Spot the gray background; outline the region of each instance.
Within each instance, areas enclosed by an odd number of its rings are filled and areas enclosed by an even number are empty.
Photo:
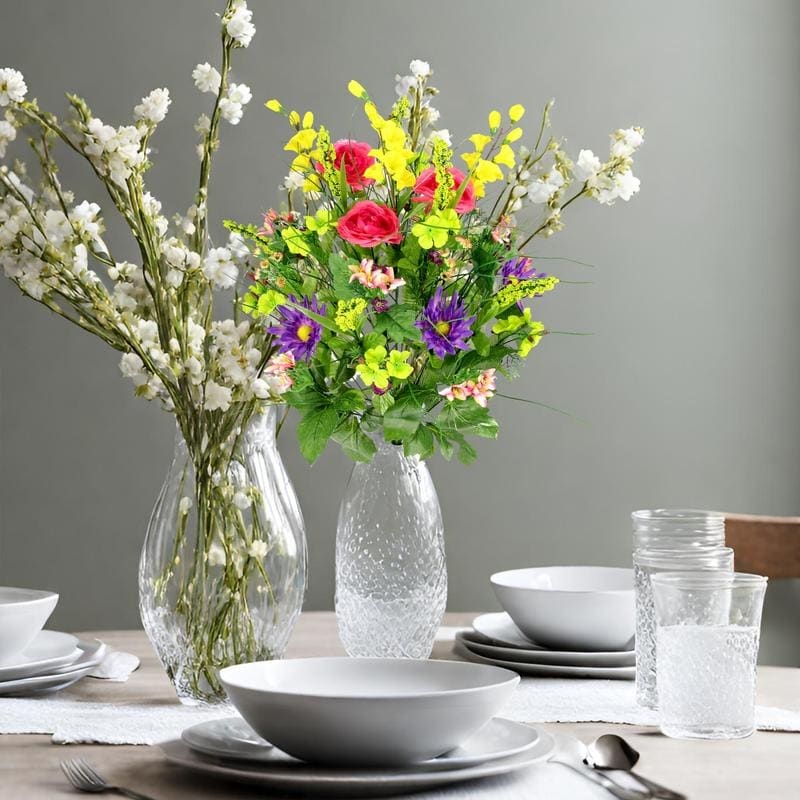
[[[433,62],[443,125],[463,135],[483,129],[487,110],[522,101],[529,109],[528,127],[533,129],[536,107],[555,95],[554,126],[575,154],[582,146],[607,153],[607,133],[619,126],[644,125],[648,136],[636,167],[643,189],[631,203],[608,208],[587,201],[568,210],[566,230],[536,252],[591,262],[594,267],[542,261],[564,278],[592,284],[566,286],[537,304],[538,316],[556,329],[594,332],[592,337],[550,336],[532,356],[522,378],[505,391],[570,410],[578,420],[505,399],[493,401],[502,428],[499,442],[482,444],[477,465],[431,463],[446,521],[452,610],[496,608],[487,580],[492,571],[512,566],[564,563],[627,564],[630,557],[629,510],[638,507],[681,505],[770,514],[800,514],[798,411],[800,404],[800,270],[800,185],[799,3],[786,2],[514,2],[253,1],[258,37],[235,61],[236,77],[252,86],[255,98],[238,128],[225,125],[213,183],[212,216],[252,219],[277,200],[277,186],[285,171],[285,126],[260,104],[273,95],[302,110],[312,108],[337,136],[367,132],[358,107],[345,91],[348,78],[358,78],[385,104],[393,98],[393,78],[414,57]],[[6,284],[0,288],[0,345],[2,352],[0,487],[1,531],[0,582],[54,588],[63,596],[52,623],[74,629],[136,626],[136,564],[146,522],[172,452],[172,419],[138,398],[117,371],[117,354],[22,298]],[[2,2],[0,62],[19,67],[44,108],[63,111],[63,90],[81,93],[101,119],[121,125],[144,92],[168,85],[175,102],[158,132],[150,187],[172,214],[190,204],[197,170],[192,124],[211,98],[194,91],[190,74],[195,63],[218,58],[217,2],[188,0]],[[335,517],[351,466],[334,447],[311,470],[300,460],[291,431],[280,444],[306,515],[311,557],[307,609],[332,607]],[[770,586],[763,659],[800,664],[797,582]],[[102,199],[85,169],[67,159],[63,174],[80,199]],[[116,226],[109,236],[123,256],[125,238]]]

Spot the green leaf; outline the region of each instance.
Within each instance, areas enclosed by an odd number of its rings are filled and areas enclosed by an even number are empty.
[[[424,460],[433,455],[435,449],[434,444],[434,435],[428,426],[423,424],[418,429],[414,437],[404,444],[404,454],[407,456],[417,455]]]
[[[385,415],[386,411],[394,405],[395,399],[391,393],[387,392],[382,395],[374,395],[372,401],[373,409],[382,416]]]
[[[339,422],[339,415],[335,409],[328,407],[312,409],[305,414],[298,426],[297,433],[301,452],[308,462],[313,464],[326,447],[328,440],[334,432]]]
[[[374,327],[376,331],[383,331],[393,341],[400,344],[407,341],[416,342],[421,341],[421,332],[414,324],[416,317],[416,309],[412,306],[405,304],[399,304],[391,307],[386,311],[377,315]]]
[[[347,389],[335,398],[335,406],[337,410],[344,413],[363,410],[366,406],[366,402],[362,393],[356,389]]]
[[[471,341],[476,351],[482,356],[486,356],[490,353],[491,342],[490,338],[484,333],[479,331],[474,334]]]
[[[396,398],[394,405],[385,412],[383,419],[384,435],[387,441],[396,442],[405,442],[413,438],[417,431],[425,412],[424,404],[412,394],[405,394]]]
[[[365,352],[368,350],[378,347],[385,346],[386,342],[386,337],[379,333],[374,331],[372,331],[364,336],[362,344]]]
[[[499,428],[495,419],[490,416],[488,409],[479,405],[472,399],[450,401],[445,405],[437,420],[440,427],[446,431],[452,431],[462,434],[469,434],[486,438],[497,438]]]
[[[377,449],[372,439],[362,431],[356,418],[351,417],[335,431],[332,438],[339,443],[346,455],[355,461],[370,462]]]
[[[333,289],[337,299],[350,299],[359,295],[354,284],[350,282],[351,273],[349,269],[349,261],[337,253],[333,253],[329,256],[328,265],[331,274]]]
[[[457,455],[460,462],[467,465],[475,461],[477,457],[477,452],[471,444],[462,438],[459,442],[459,449]]]

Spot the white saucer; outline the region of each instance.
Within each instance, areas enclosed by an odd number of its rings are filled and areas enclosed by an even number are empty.
[[[597,652],[577,653],[543,650],[535,650],[496,645],[490,639],[474,631],[461,631],[456,634],[456,641],[463,641],[470,650],[483,656],[521,663],[547,665],[602,667],[626,667],[635,665],[635,651],[625,652]]]
[[[196,772],[201,772],[243,783],[252,784],[272,789],[319,796],[375,797],[408,793],[467,780],[510,773],[548,759],[556,749],[554,738],[542,729],[535,729],[538,735],[534,745],[524,752],[513,756],[477,766],[435,770],[415,766],[402,769],[377,770],[373,769],[346,770],[311,765],[289,758],[275,747],[271,753],[283,755],[283,762],[252,764],[219,761],[194,752],[181,740],[173,740],[159,745],[167,760]]]
[[[544,651],[571,658],[577,656],[585,655],[594,657],[599,656],[614,656],[633,655],[636,651],[632,648],[620,651],[599,652],[576,649],[572,651],[555,651],[547,649],[525,637],[506,612],[502,612],[481,614],[474,619],[472,624],[475,631],[498,645],[540,653]]]
[[[107,648],[105,644],[99,641],[77,641],[79,658],[72,663],[54,668],[45,674],[4,681],[0,682],[0,696],[7,695],[27,695],[60,690],[76,682],[94,670],[102,661],[105,656]]]
[[[272,764],[293,763],[299,762],[274,747],[254,733],[244,720],[238,717],[203,722],[184,730],[180,738],[194,751],[226,760],[246,761]],[[500,718],[495,718],[458,747],[438,757],[415,764],[415,768],[450,769],[475,766],[519,754],[533,747],[539,735],[537,730],[527,725]]]
[[[33,641],[15,661],[0,666],[0,682],[40,674],[53,668],[63,666],[75,661],[80,657],[81,651],[77,648],[78,640],[75,636],[55,631],[41,630]]]
[[[466,660],[484,664],[490,664],[507,668],[515,671],[522,676],[611,679],[634,680],[636,671],[635,667],[600,667],[578,666],[549,665],[515,662],[482,656],[470,649],[471,645],[463,640],[458,640],[453,648],[453,652]]]

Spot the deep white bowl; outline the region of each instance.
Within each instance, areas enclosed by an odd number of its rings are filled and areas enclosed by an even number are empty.
[[[20,655],[42,629],[58,602],[58,594],[46,591],[7,587],[0,587],[0,664],[10,662]]]
[[[346,766],[398,766],[435,757],[457,746],[491,719],[511,694],[520,677],[507,669],[455,661],[332,657],[255,662],[221,669],[220,677],[230,699],[251,727],[262,737],[289,754],[309,762]]]
[[[632,569],[604,567],[560,566],[520,569],[501,572],[491,575],[491,583],[499,601],[521,631],[536,643],[552,649],[579,651],[616,651],[629,649],[635,630],[635,601]]]

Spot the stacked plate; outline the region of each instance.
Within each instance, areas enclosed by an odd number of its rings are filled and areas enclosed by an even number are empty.
[[[11,587],[0,587],[0,695],[25,695],[58,690],[70,685],[91,672],[102,660],[105,654],[105,646],[99,642],[84,642],[69,634],[42,629],[58,601],[58,595],[52,592]]]
[[[21,654],[0,664],[0,696],[28,695],[56,691],[67,687],[89,674],[102,662],[107,647],[100,641],[83,641],[72,635],[56,631],[42,630]]]
[[[235,781],[283,791],[328,797],[340,795],[349,797],[391,795],[411,792],[478,778],[509,773],[549,758],[556,748],[553,738],[543,730],[508,720],[496,718],[452,751],[434,758],[401,767],[340,768],[310,763],[294,758],[263,740],[240,717],[203,722],[184,731],[180,740],[162,744],[162,749],[169,761],[190,769]]]
[[[534,642],[522,634],[506,612],[480,615],[473,622],[473,630],[458,632],[455,652],[462,657],[472,661],[505,667],[525,676],[615,679],[635,679],[635,652],[633,648],[616,651],[588,651],[580,648],[564,650],[546,648]]]
[[[181,739],[160,745],[168,760],[191,770],[280,791],[322,796],[374,796],[403,794],[476,778],[507,774],[549,758],[556,748],[553,738],[543,730],[492,716],[509,697],[519,680],[515,674],[497,667],[450,661],[418,661],[410,659],[368,659],[318,658],[243,664],[223,669],[220,676],[230,698],[242,717],[205,722],[184,731]]]

